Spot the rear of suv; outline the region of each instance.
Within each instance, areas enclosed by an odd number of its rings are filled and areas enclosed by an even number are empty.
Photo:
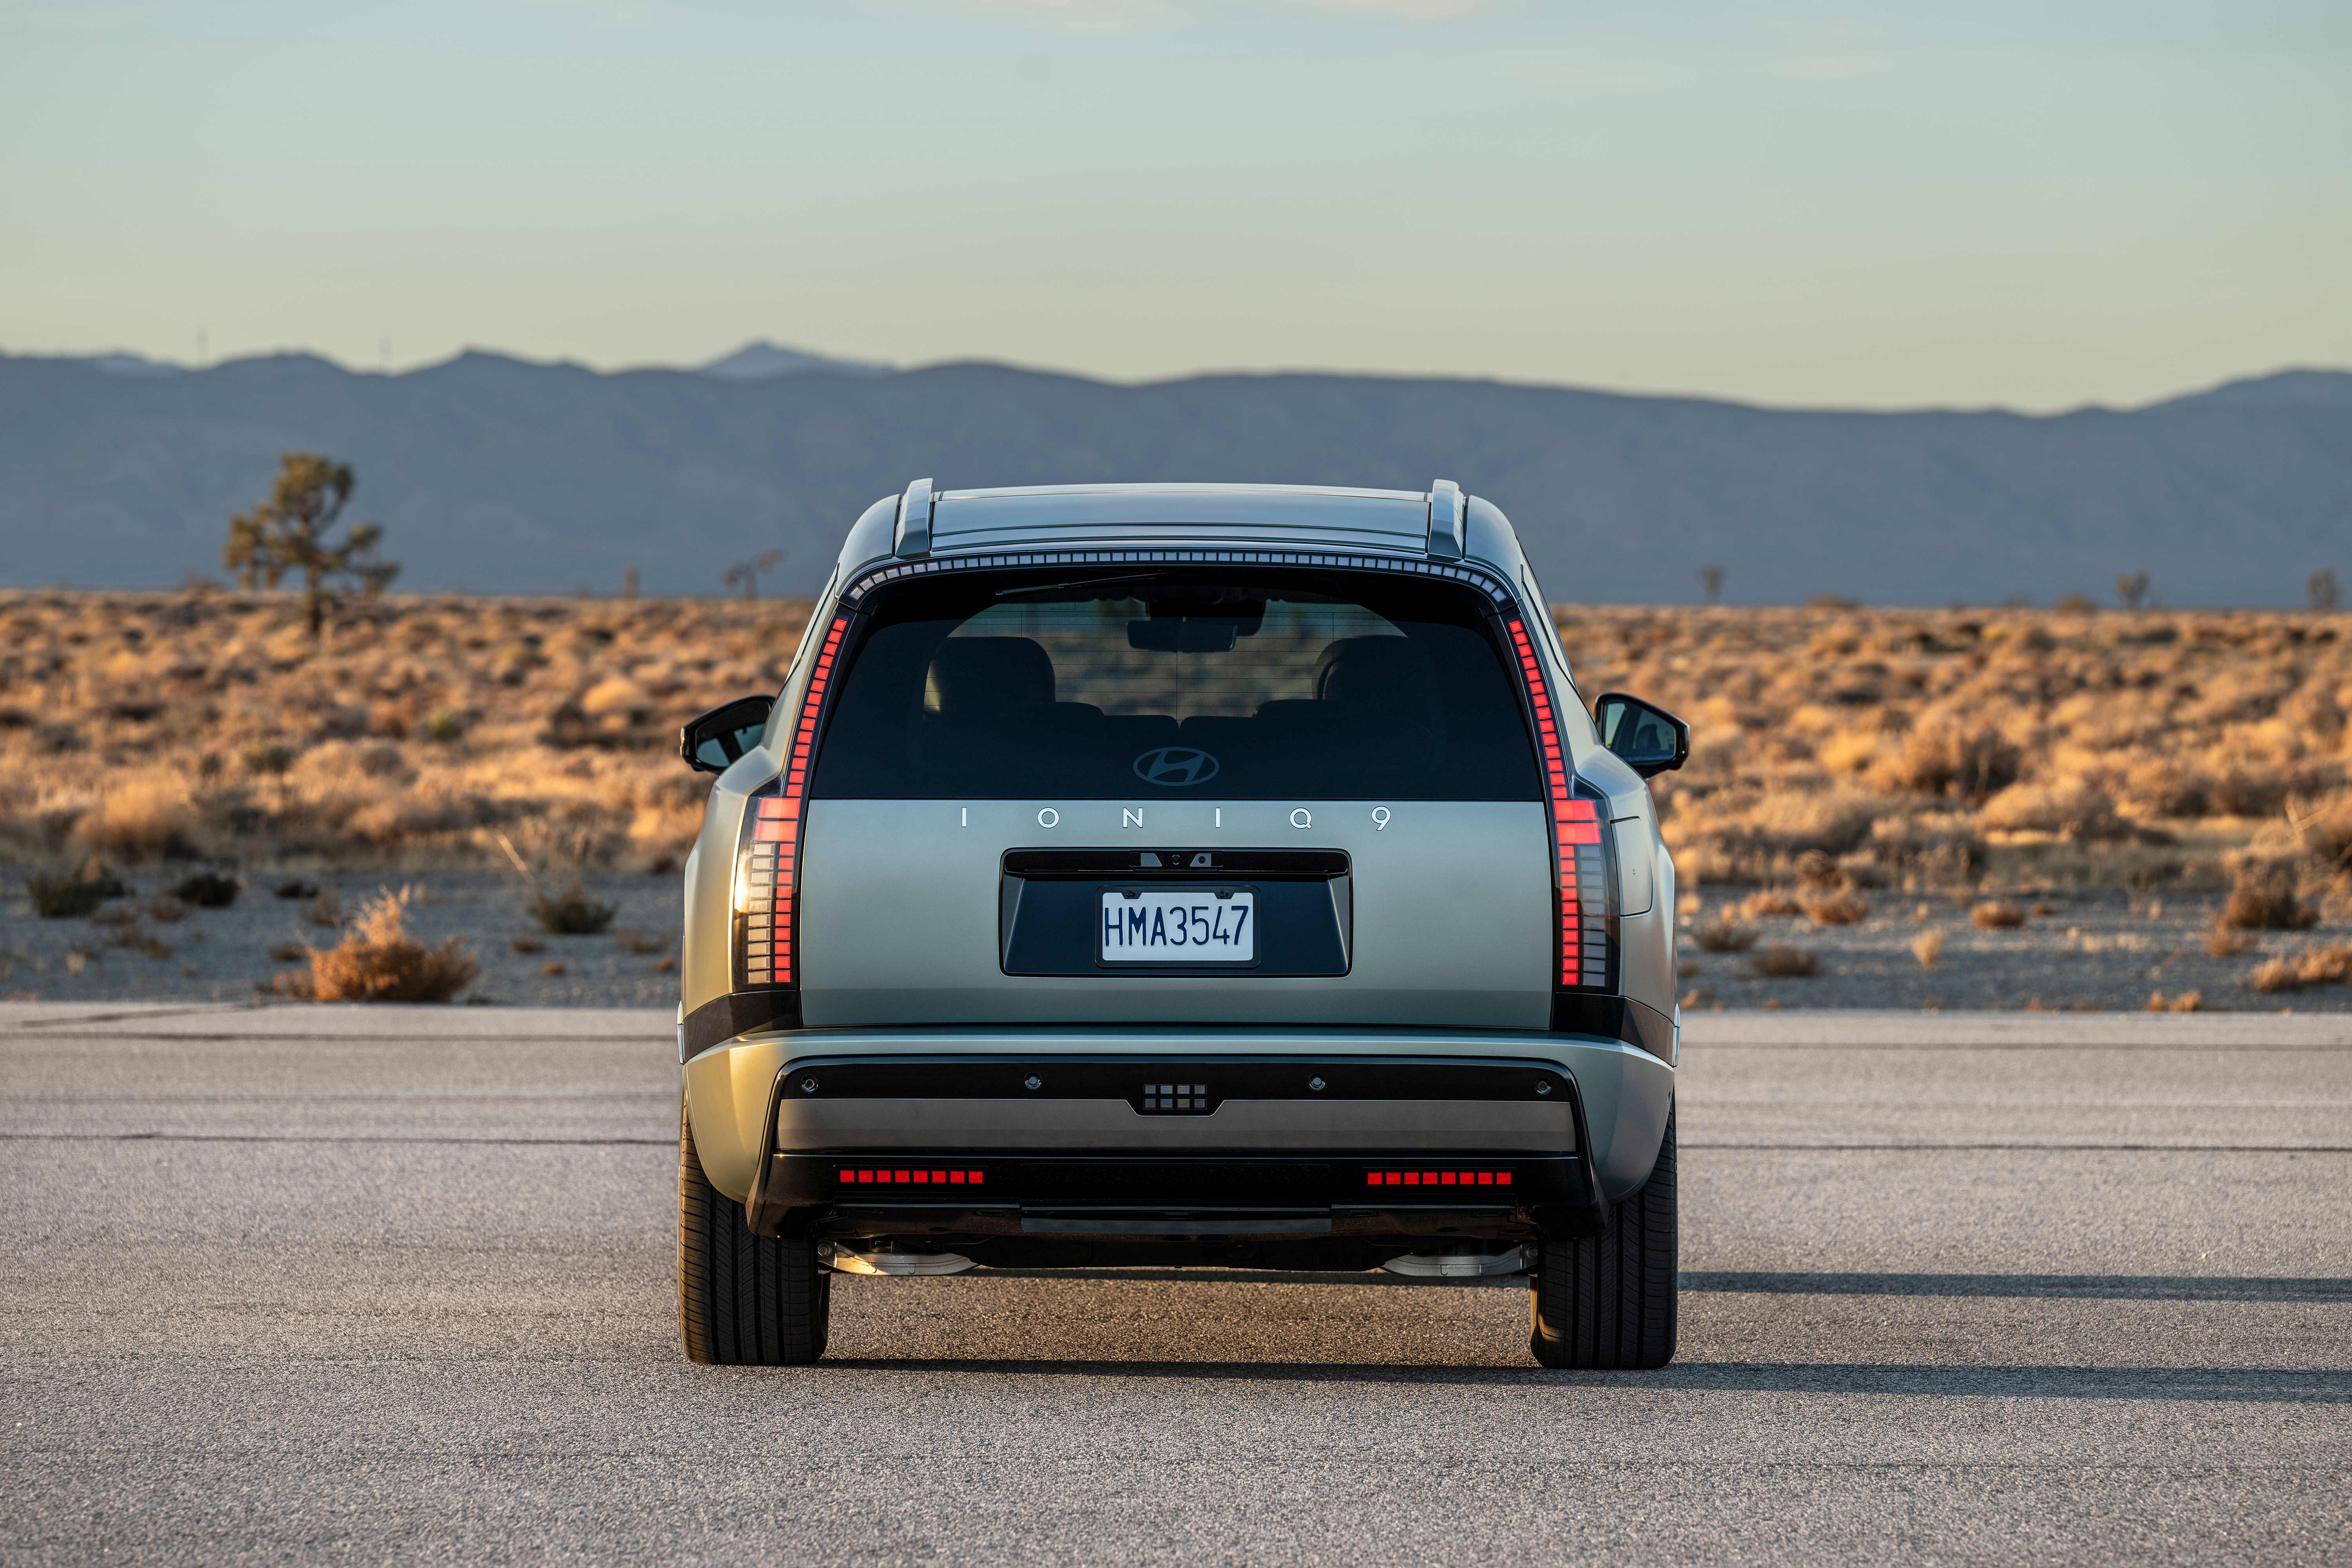
[[[1584,707],[1516,535],[1499,510],[1441,480],[1428,493],[1227,486],[1112,486],[940,492],[922,480],[870,509],[851,531],[780,696],[739,699],[686,727],[685,759],[719,776],[686,874],[678,1281],[682,1335],[690,1359],[739,1365],[809,1363],[824,1352],[832,1277],[1156,1264],[1529,1278],[1532,1354],[1546,1366],[1658,1367],[1674,1353],[1676,1245],[1673,876],[1643,779],[1687,754],[1680,721],[1618,693]]]

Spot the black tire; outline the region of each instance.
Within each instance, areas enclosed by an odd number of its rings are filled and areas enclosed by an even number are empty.
[[[1531,1276],[1531,1353],[1546,1367],[1595,1370],[1646,1370],[1665,1366],[1675,1352],[1678,1274],[1678,1237],[1675,1124],[1671,1111],[1655,1167],[1643,1187],[1612,1207],[1605,1233],[1595,1238],[1546,1240],[1539,1267]]]
[[[713,1188],[703,1173],[683,1104],[681,1110],[677,1278],[680,1331],[685,1354],[694,1363],[728,1365],[797,1365],[815,1362],[826,1347],[831,1273],[819,1265],[813,1240],[771,1239],[750,1231],[740,1205]]]

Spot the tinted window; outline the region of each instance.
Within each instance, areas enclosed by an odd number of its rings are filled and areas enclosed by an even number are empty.
[[[880,602],[856,647],[818,755],[814,793],[837,798],[1118,797],[1197,792],[1229,798],[1538,799],[1538,780],[1522,712],[1481,597],[1455,585],[1343,573],[1223,574],[1197,568],[1052,585],[1055,572],[966,575],[905,585]]]

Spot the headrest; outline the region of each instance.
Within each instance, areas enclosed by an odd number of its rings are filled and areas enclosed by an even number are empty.
[[[1416,715],[1431,712],[1436,705],[1436,684],[1424,652],[1405,637],[1383,635],[1344,638],[1329,643],[1319,657],[1315,689],[1318,698],[1333,702],[1392,706]]]
[[[942,715],[988,714],[1019,704],[1053,702],[1055,674],[1050,658],[1040,644],[1031,638],[1006,637],[951,637],[941,645],[929,665],[929,686]]]

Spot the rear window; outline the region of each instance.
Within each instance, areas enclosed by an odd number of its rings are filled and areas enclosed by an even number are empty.
[[[1533,752],[1486,600],[1457,585],[1364,574],[1212,567],[1104,574],[1071,583],[1067,567],[1016,574],[962,574],[901,585],[881,599],[855,649],[817,757],[814,794],[838,798],[1129,797],[1160,792],[1246,798],[1540,799]]]

